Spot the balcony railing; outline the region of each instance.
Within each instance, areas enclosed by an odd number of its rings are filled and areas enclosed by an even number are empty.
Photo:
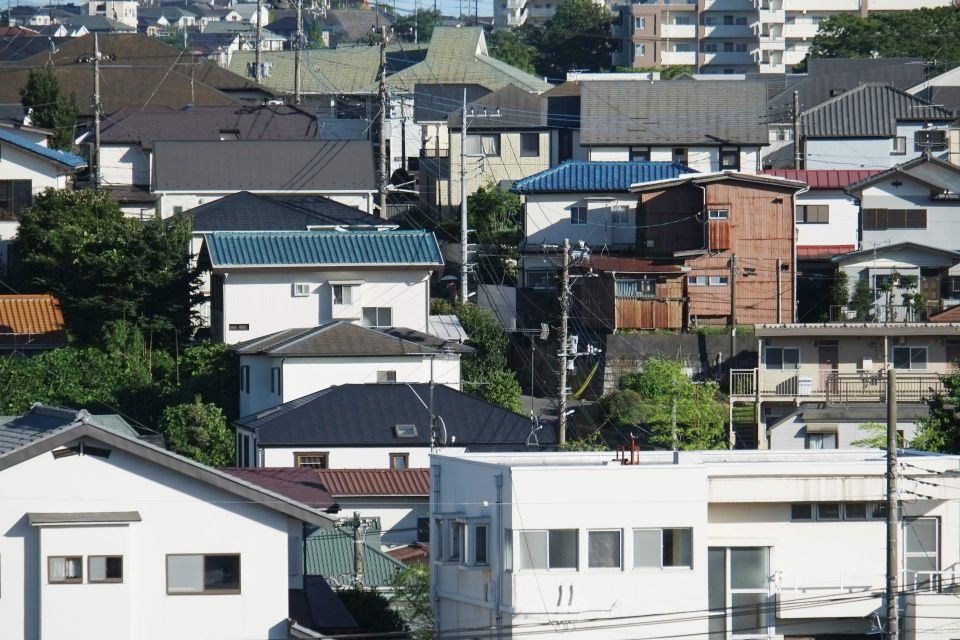
[[[885,401],[887,392],[887,374],[880,372],[861,372],[853,373],[821,372],[813,374],[804,373],[800,370],[765,370],[760,377],[757,369],[731,369],[729,381],[729,392],[732,398],[755,398],[759,395],[761,399],[798,399],[807,398],[825,401],[829,403],[864,402],[876,403]],[[897,372],[897,397],[899,401],[916,403],[924,401],[944,390],[943,380],[939,374],[917,374]],[[761,381],[758,395],[758,377]]]
[[[885,587],[885,573],[876,571],[797,571],[787,572],[779,571],[774,574],[774,585],[777,593],[820,594],[845,594],[869,591],[882,591]],[[899,577],[899,588],[904,591],[915,592],[931,592],[952,591],[956,589],[958,576],[957,566],[942,570],[928,570],[922,571],[903,569]]]

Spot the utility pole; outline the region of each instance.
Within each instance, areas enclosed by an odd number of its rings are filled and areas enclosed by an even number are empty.
[[[886,503],[887,562],[886,571],[886,616],[887,640],[899,640],[899,626],[897,602],[899,565],[898,560],[898,518],[897,479],[898,473],[897,452],[898,440],[897,427],[896,370],[892,367],[887,370],[887,467],[886,480],[887,484]]]
[[[387,150],[387,141],[386,130],[388,115],[387,111],[388,107],[387,90],[385,81],[386,69],[386,45],[387,41],[386,26],[380,26],[380,56],[378,78],[379,119],[378,136],[378,141],[380,157],[379,161],[378,182],[380,217],[386,219],[387,215],[387,185],[389,178],[389,158]]]
[[[679,451],[679,438],[677,428],[677,402],[676,391],[674,387],[671,397],[671,431],[672,447],[673,451]]]
[[[301,53],[304,43],[302,7],[303,0],[296,0],[296,31],[294,43],[294,103],[298,105],[302,103],[301,57]],[[258,50],[259,48],[259,33],[258,35]],[[258,15],[258,29],[259,27],[259,13]]]
[[[794,147],[794,169],[798,170],[801,169],[801,153],[799,101],[799,95],[798,91],[793,91],[792,114],[792,123]]]
[[[559,362],[560,366],[559,373],[559,405],[558,428],[558,441],[561,446],[566,442],[567,416],[567,370],[569,351],[568,325],[570,302],[569,290],[570,286],[570,244],[569,239],[564,239],[562,247],[561,266],[562,270],[561,277],[561,317]]]
[[[359,512],[354,512],[352,521],[354,528],[354,564],[355,584],[362,587],[364,583],[364,566],[363,557],[364,535],[365,523],[361,520]]]
[[[782,322],[782,305],[781,282],[781,278],[782,258],[778,257],[776,261],[776,316],[778,324]]]
[[[729,280],[730,288],[730,352],[728,357],[731,368],[733,365],[733,359],[736,354],[736,331],[737,329],[736,300],[737,257],[735,253],[731,255],[729,266],[730,266]]]
[[[99,190],[102,182],[101,167],[101,124],[102,110],[100,86],[100,62],[108,57],[100,54],[98,34],[94,33],[94,52],[92,56],[84,56],[79,59],[80,62],[92,63],[94,78],[94,91],[92,99],[92,107],[94,119],[94,143],[91,156],[90,177],[91,184],[95,190]]]
[[[460,298],[462,304],[467,303],[469,291],[468,280],[468,212],[466,175],[466,163],[467,119],[467,90],[464,86],[462,102],[462,114],[460,145],[460,186],[461,208],[460,233],[461,251]]]
[[[255,79],[259,84],[262,80],[262,59],[261,55],[262,49],[262,27],[260,18],[263,5],[263,0],[257,0],[256,44],[255,51]]]

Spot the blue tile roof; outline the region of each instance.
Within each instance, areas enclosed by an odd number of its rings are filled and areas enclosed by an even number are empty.
[[[512,191],[523,194],[542,193],[592,192],[627,192],[632,184],[677,178],[681,175],[695,171],[677,162],[617,162],[569,161],[558,166],[524,178],[514,183]]]
[[[75,154],[41,146],[31,140],[6,129],[0,128],[0,142],[4,142],[10,144],[30,153],[38,155],[44,158],[68,167],[72,169],[79,169],[87,166],[87,161],[83,158]]]
[[[437,242],[432,232],[418,230],[414,231],[382,231],[372,232],[360,231],[328,232],[314,231],[214,232],[204,235],[212,266],[273,266],[290,265],[301,266],[326,265],[403,264],[443,265],[443,261]]]

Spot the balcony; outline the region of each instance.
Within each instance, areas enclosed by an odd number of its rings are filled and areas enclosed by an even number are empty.
[[[701,37],[708,38],[750,39],[756,38],[756,34],[749,25],[701,25]]]
[[[763,370],[758,393],[758,369],[733,369],[730,373],[730,397],[735,400],[755,399],[766,400],[799,400],[806,399],[831,403],[885,403],[887,382],[886,373],[865,371],[856,373],[816,372],[811,374],[795,370]],[[915,374],[897,372],[897,398],[899,402],[916,403],[924,402],[935,394],[945,391],[941,376],[934,374]]]
[[[702,11],[753,11],[754,7],[753,0],[702,0]]]
[[[661,64],[666,65],[687,65],[692,66],[696,64],[696,52],[691,51],[687,52],[661,52]]]
[[[661,37],[671,39],[692,39],[696,38],[696,25],[690,24],[691,25],[667,24],[661,27]]]
[[[755,66],[756,61],[750,52],[702,52],[701,65]]]
[[[759,10],[759,22],[762,24],[783,24],[785,21],[785,10],[774,10]]]
[[[815,37],[819,29],[819,25],[810,22],[802,23],[798,22],[796,23],[787,23],[784,27],[784,32],[786,37],[795,39],[802,38],[811,39]]]
[[[760,51],[784,51],[785,46],[785,42],[783,38],[770,35],[771,36],[759,36],[759,47]]]

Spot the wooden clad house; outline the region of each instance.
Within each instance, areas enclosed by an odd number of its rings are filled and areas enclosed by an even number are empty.
[[[737,324],[793,322],[796,274],[794,206],[795,194],[807,188],[804,183],[780,178],[723,171],[709,174],[691,174],[672,179],[634,185],[630,190],[639,196],[637,208],[637,254],[660,265],[676,265],[684,270],[686,305],[685,326],[729,323],[732,293],[736,296],[735,317]]]
[[[649,329],[682,329],[684,318],[684,274],[686,270],[682,265],[660,264],[644,259],[599,255],[593,256],[588,267],[595,277],[584,277],[579,279],[580,292],[577,298],[582,319],[587,325],[600,330]]]

